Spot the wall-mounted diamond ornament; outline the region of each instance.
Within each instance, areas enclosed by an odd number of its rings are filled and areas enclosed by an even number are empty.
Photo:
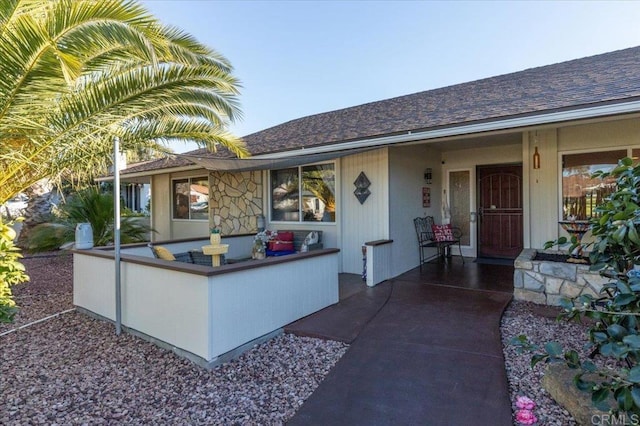
[[[363,171],[362,171],[354,182],[354,184],[356,187],[354,194],[362,205],[371,193],[368,188],[371,184],[371,183]]]

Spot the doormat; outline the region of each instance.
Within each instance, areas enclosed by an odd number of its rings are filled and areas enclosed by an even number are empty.
[[[475,263],[482,264],[498,265],[513,266],[514,264],[514,260],[512,259],[496,258],[476,258],[474,261]]]

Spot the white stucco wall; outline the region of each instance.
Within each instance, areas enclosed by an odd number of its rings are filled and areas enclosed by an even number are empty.
[[[362,254],[362,246],[363,242],[389,238],[389,174],[388,151],[387,147],[342,158],[340,163],[341,195],[341,203],[337,205],[340,213],[339,219],[340,223],[339,236],[342,259],[342,272],[361,274],[363,269]],[[364,203],[360,203],[353,193],[356,188],[353,184],[360,172],[364,172],[371,183],[369,189],[371,193]]]
[[[157,232],[152,236],[152,241],[164,241],[174,239],[203,237],[209,234],[209,220],[177,220],[172,218],[172,180],[182,178],[208,176],[208,171],[204,169],[200,170],[187,171],[170,174],[162,174],[152,176],[152,212],[153,221],[152,225]]]
[[[209,338],[209,309],[208,304],[209,290],[207,277],[166,269],[154,268],[122,261],[121,267],[122,309],[122,324],[193,353],[205,359],[210,359],[208,342]],[[88,310],[115,321],[115,269],[113,260],[74,253],[74,304]]]
[[[596,149],[602,147],[615,147],[640,146],[640,118],[618,120],[587,124],[568,126],[562,127],[558,129],[558,151],[562,152],[567,151],[592,149]]]
[[[151,237],[151,241],[159,241],[171,239],[171,204],[170,183],[169,174],[161,174],[159,175],[152,175],[151,180],[151,226],[157,231],[152,233]]]
[[[291,257],[289,262],[254,261],[253,267],[243,269],[241,263],[225,273],[209,276],[199,273],[180,271],[125,260],[121,263],[122,313],[122,324],[170,345],[196,355],[207,363],[217,357],[312,313],[338,302],[339,296],[337,263],[338,252],[305,257]],[[74,305],[115,321],[115,268],[113,258],[74,252]],[[144,259],[129,255],[131,259]],[[160,261],[170,266],[172,262]]]
[[[558,171],[557,134],[557,129],[551,129],[528,132],[523,134],[523,157],[526,161],[523,165],[523,178],[526,174],[524,192],[523,196],[527,202],[525,206],[525,248],[542,248],[545,242],[555,238],[554,235],[558,226],[558,207],[559,199],[558,192],[562,173]],[[540,169],[533,169],[531,161],[537,145],[540,158]],[[526,225],[527,219],[530,224],[528,229]]]
[[[395,276],[415,267],[419,262],[419,256],[413,218],[423,216],[434,216],[436,222],[440,222],[441,191],[442,179],[440,153],[426,145],[414,145],[410,146],[389,148],[389,159],[390,169],[389,180],[389,238],[395,241],[391,246],[392,266],[392,275]],[[422,187],[427,187],[431,189],[431,207],[424,208],[422,204]],[[426,184],[424,178],[425,168],[432,168],[432,184]],[[431,251],[436,255],[436,248]]]

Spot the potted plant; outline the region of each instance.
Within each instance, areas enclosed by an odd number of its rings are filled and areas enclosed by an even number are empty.
[[[266,230],[257,233],[254,238],[254,244],[252,250],[252,259],[264,259],[266,256],[266,246],[269,240],[271,240],[278,233]]]

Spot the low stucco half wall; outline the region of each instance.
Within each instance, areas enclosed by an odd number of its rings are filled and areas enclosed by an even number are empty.
[[[220,357],[252,341],[277,330],[289,323],[338,302],[339,297],[338,276],[338,249],[325,249],[311,252],[221,266],[217,268],[148,258],[134,255],[123,255],[121,266],[122,325],[189,354],[189,358],[203,365],[212,365]],[[74,304],[86,310],[115,321],[115,269],[113,252],[102,250],[80,250],[74,252]]]

